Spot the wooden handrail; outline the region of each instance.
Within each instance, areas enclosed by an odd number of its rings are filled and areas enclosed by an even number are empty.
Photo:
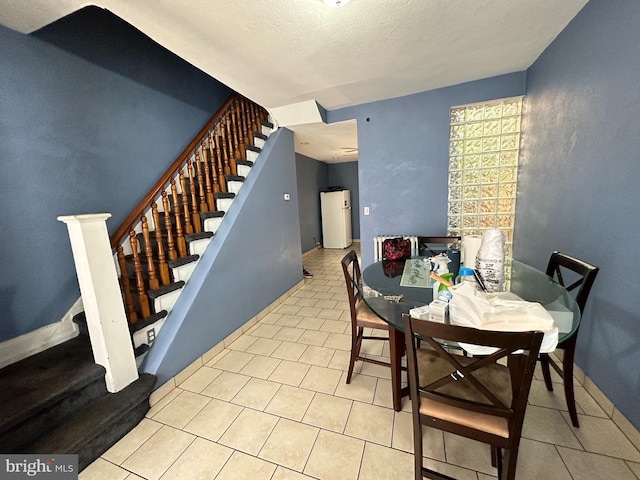
[[[112,248],[116,248],[119,243],[129,234],[129,230],[136,224],[152,202],[161,192],[177,172],[180,167],[197,147],[200,143],[204,135],[218,122],[220,118],[226,111],[240,96],[235,93],[229,97],[177,158],[165,173],[160,178],[152,188],[142,199],[126,218],[120,226],[115,230],[110,239]]]

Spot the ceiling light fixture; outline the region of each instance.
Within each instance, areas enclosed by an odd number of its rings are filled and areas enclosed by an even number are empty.
[[[346,5],[351,0],[323,0],[325,4],[331,7],[341,7]]]

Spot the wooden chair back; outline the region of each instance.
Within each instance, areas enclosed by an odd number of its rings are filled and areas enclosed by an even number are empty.
[[[405,314],[404,322],[407,356],[408,379],[414,420],[414,445],[416,468],[416,478],[440,478],[422,465],[422,425],[428,426],[492,445],[492,454],[499,472],[499,478],[515,478],[515,468],[523,421],[534,370],[543,336],[543,332],[506,332],[488,331],[416,319]],[[462,342],[493,347],[497,350],[491,355],[479,357],[462,356],[448,351],[447,344],[457,344]],[[415,338],[421,339],[426,348],[416,348]],[[502,460],[501,449],[505,452],[504,469]]]
[[[551,255],[546,270],[546,274],[553,278],[560,284],[570,291],[577,289],[575,299],[580,309],[582,315],[591,289],[599,270],[599,268],[583,261],[560,252],[554,251]],[[568,285],[565,284],[565,279],[562,274],[565,269],[575,274],[579,278],[568,280],[573,282]]]

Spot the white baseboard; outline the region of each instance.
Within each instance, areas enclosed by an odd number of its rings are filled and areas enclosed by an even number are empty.
[[[7,366],[59,344],[78,335],[79,331],[77,325],[71,320],[75,315],[83,311],[82,299],[80,297],[59,322],[47,325],[33,331],[0,343],[0,368]]]

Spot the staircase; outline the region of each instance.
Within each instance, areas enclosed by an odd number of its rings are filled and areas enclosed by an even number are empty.
[[[111,241],[136,361],[140,365],[202,255],[218,228],[273,128],[264,109],[234,93],[198,134],[112,236]],[[0,370],[0,453],[70,453],[79,455],[79,470],[85,468],[139,423],[149,409],[149,397],[157,380],[153,375],[141,374],[139,379],[117,393],[107,393],[104,377],[105,369],[94,362],[85,316],[83,312],[74,318],[81,332],[79,336]]]
[[[138,380],[116,394],[108,393],[104,382],[104,368],[94,362],[88,337],[80,336],[6,367],[0,371],[0,451],[4,453],[27,453],[40,454],[63,453],[78,454],[79,470],[83,469],[139,423],[149,409],[149,397],[155,383],[155,376],[142,374]]]

